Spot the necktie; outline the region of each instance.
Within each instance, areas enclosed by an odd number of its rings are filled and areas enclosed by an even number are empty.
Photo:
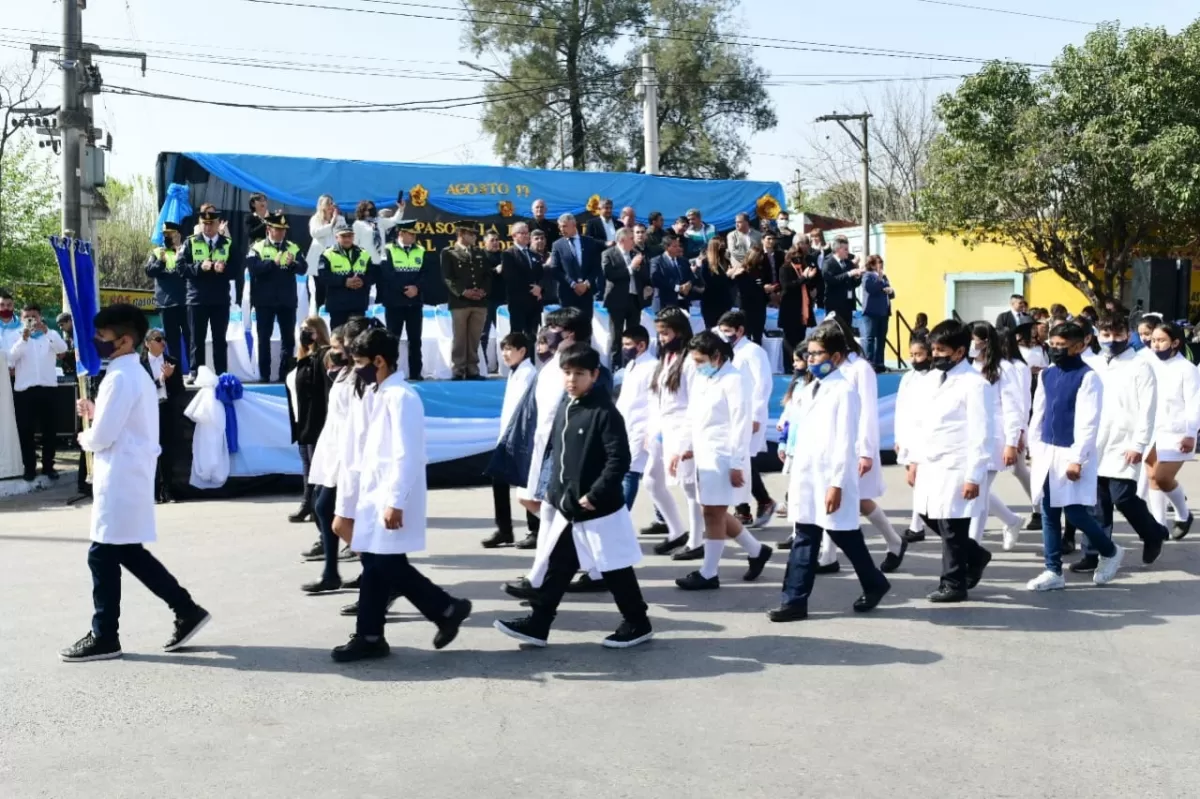
[[[944,384],[948,376],[948,371],[942,371],[940,375],[939,383],[939,387]]]
[[[378,251],[382,249],[382,237],[377,222],[371,219],[370,224],[372,229],[373,245],[375,250]]]

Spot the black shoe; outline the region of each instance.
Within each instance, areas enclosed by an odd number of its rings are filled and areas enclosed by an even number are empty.
[[[539,591],[531,585],[527,578],[523,577],[518,580],[505,583],[502,587],[505,593],[515,598],[522,600],[535,600],[539,595]]]
[[[754,522],[754,518],[750,513],[748,509],[744,510],[739,510],[734,513],[734,515],[738,522],[742,524],[743,527],[750,528]]]
[[[51,480],[54,481],[58,480],[60,475],[58,471],[52,466],[43,469],[43,474]]]
[[[896,571],[901,566],[908,547],[908,541],[902,538],[901,549],[899,554],[888,552],[880,566],[880,571],[884,573],[891,573]]]
[[[667,525],[663,522],[656,521],[639,531],[641,535],[650,536],[667,535],[669,532]]]
[[[818,565],[815,570],[815,574],[832,574],[840,572],[840,561],[835,561],[825,565]]]
[[[302,552],[302,557],[307,561],[318,561],[324,559],[324,548],[321,541],[317,541],[311,548]]]
[[[470,381],[482,381],[487,380],[487,376],[480,374],[473,375],[469,375],[465,378]]]
[[[715,576],[711,578],[706,578],[698,571],[694,571],[675,581],[676,585],[681,589],[689,591],[715,590],[720,588],[719,576]]]
[[[608,590],[603,579],[595,580],[589,574],[585,573],[578,576],[575,580],[570,583],[566,589],[566,593],[584,593],[605,592]]]
[[[1042,517],[1040,513],[1034,511],[1031,515],[1024,529],[1028,531],[1042,531]]]
[[[1069,535],[1064,533],[1061,540],[1061,554],[1071,554],[1075,552],[1077,548],[1075,535],[1073,532]]]
[[[68,648],[60,651],[60,659],[65,662],[84,662],[113,659],[123,657],[119,638],[115,636],[108,639],[96,639],[90,631],[85,636]]]
[[[675,539],[667,539],[653,546],[653,552],[657,555],[667,555],[680,548],[686,545],[688,536],[685,534]]]
[[[488,538],[483,541],[482,546],[486,549],[493,549],[505,545],[512,545],[514,542],[514,537],[512,531],[504,532],[497,530]]]
[[[652,626],[647,618],[635,623],[625,620],[612,635],[606,637],[602,643],[604,647],[617,649],[630,648],[650,640],[653,636]]]
[[[342,581],[342,588],[346,590],[358,590],[360,586],[361,574],[359,576],[347,581]]]
[[[549,631],[548,627],[544,627],[536,623],[531,615],[522,618],[509,620],[496,620],[492,626],[500,632],[525,644],[537,647],[546,647]]]
[[[760,576],[767,563],[770,559],[774,551],[769,545],[762,544],[759,554],[754,557],[748,559],[749,564],[748,568],[743,577],[743,581],[754,581]]]
[[[318,594],[327,593],[340,590],[346,586],[338,579],[323,579],[302,585],[302,591],[308,594]]]
[[[1174,522],[1174,528],[1171,534],[1171,539],[1175,541],[1181,540],[1187,536],[1192,526],[1194,517],[1190,512],[1186,520]]]
[[[450,615],[437,622],[438,630],[433,640],[433,647],[439,650],[444,648],[454,641],[457,636],[461,625],[470,615],[472,611],[472,603],[465,599],[458,599],[453,601]]]
[[[350,562],[359,560],[359,554],[353,551],[347,546],[341,550],[338,556],[338,560],[343,561]]]
[[[914,543],[921,542],[926,540],[926,533],[924,530],[916,531],[910,529],[904,531],[902,534],[902,539],[908,543]]]
[[[776,549],[780,551],[790,551],[793,546],[794,538],[790,537],[786,539],[777,543]]]
[[[304,523],[313,519],[313,513],[312,509],[306,506],[302,505],[296,512],[288,516],[288,521],[292,523]]]
[[[462,381],[466,380],[466,375],[459,375],[457,374],[452,376],[451,380],[456,381]]]
[[[1084,555],[1080,560],[1070,565],[1068,569],[1071,573],[1081,574],[1094,572],[1097,568],[1099,559],[1097,555]]]
[[[672,555],[672,560],[677,561],[684,561],[701,560],[704,556],[704,547],[701,545],[695,548],[686,548]]]
[[[966,590],[960,589],[952,589],[944,586],[927,595],[927,600],[932,603],[954,603],[963,602],[968,600],[968,594]]]
[[[781,623],[786,622],[801,621],[807,619],[807,610],[806,606],[786,604],[767,612],[768,619],[772,622],[777,622]]]
[[[372,659],[386,657],[390,652],[390,648],[385,638],[381,636],[373,643],[356,634],[351,636],[346,644],[335,647],[331,652],[332,660],[339,662],[352,662],[365,659]]]
[[[1149,565],[1155,562],[1161,553],[1166,538],[1159,538],[1144,542],[1143,547],[1142,560],[1143,564]]]
[[[343,616],[356,617],[358,613],[359,602],[355,602],[344,606],[339,610],[339,614]]]
[[[36,478],[36,470],[26,470],[23,474],[23,479],[27,482],[33,482]]]
[[[514,547],[518,549],[525,550],[536,549],[537,543],[537,534],[531,533],[520,541],[515,543]]]
[[[192,612],[186,616],[175,618],[175,630],[170,640],[162,647],[165,652],[174,652],[184,647],[211,619],[210,614],[200,606],[196,606]]]
[[[976,565],[968,567],[967,584],[967,590],[975,588],[981,580],[984,572],[992,558],[992,554],[987,549],[981,549],[980,561]]]
[[[422,375],[418,374],[416,375],[412,375],[407,378],[408,382],[422,382],[426,379]]]
[[[865,613],[874,609],[880,602],[885,595],[889,592],[891,587],[889,582],[882,590],[876,592],[868,592],[863,594],[854,602],[852,607],[854,612],[859,613]]]

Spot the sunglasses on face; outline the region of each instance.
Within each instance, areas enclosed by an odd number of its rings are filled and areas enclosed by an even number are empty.
[[[164,338],[162,337],[153,337],[149,340],[154,343],[162,343],[164,342]]]

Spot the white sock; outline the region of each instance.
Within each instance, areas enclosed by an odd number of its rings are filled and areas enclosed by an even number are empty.
[[[704,542],[704,533],[705,527],[702,507],[695,498],[693,493],[686,497],[690,525],[689,529],[688,548],[693,549],[700,547]]]
[[[593,566],[588,572],[589,577],[594,581],[599,581],[603,579],[603,575],[597,567]]]
[[[1019,455],[1016,463],[1013,468],[1013,473],[1021,485],[1026,495],[1032,498],[1031,489],[1031,475],[1029,466],[1025,459],[1023,454]]]
[[[1151,513],[1157,522],[1161,525],[1169,528],[1169,524],[1167,518],[1167,496],[1164,492],[1151,488],[1149,494],[1147,501],[1148,506]]]
[[[970,538],[977,543],[981,543],[986,529],[987,514],[985,510],[983,517],[977,514],[970,519],[969,532]]]
[[[701,575],[707,579],[710,579],[717,576],[719,571],[719,563],[725,544],[725,540],[714,540],[706,539],[703,541],[704,553],[703,564],[699,571]]]
[[[838,561],[838,550],[832,539],[827,533],[823,533],[818,559],[819,566],[827,566]]]
[[[1001,500],[996,495],[994,492],[989,492],[988,501],[988,507],[990,515],[1000,519],[1005,526],[1015,525],[1022,519],[1016,514]]]
[[[1185,521],[1189,518],[1190,513],[1182,485],[1177,484],[1175,489],[1165,493],[1166,498],[1170,501],[1176,512],[1176,517],[1180,522]]]
[[[882,508],[876,504],[875,510],[868,514],[866,518],[881,534],[885,540],[889,551],[893,554],[900,554],[902,547],[902,538],[894,529]]]
[[[912,519],[910,523],[909,529],[914,532],[921,532],[925,530],[925,526],[924,521],[918,511],[914,509],[912,515]]]
[[[737,544],[745,550],[750,557],[755,557],[761,554],[762,545],[747,529],[743,528],[743,531],[734,539]]]

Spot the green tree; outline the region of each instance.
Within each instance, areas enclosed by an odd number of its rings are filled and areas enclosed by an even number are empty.
[[[804,200],[802,205],[796,206],[800,210],[861,224],[862,211],[861,182],[841,181],[832,184]],[[889,184],[871,185],[871,224],[907,219],[911,214],[907,212],[909,198],[899,189]]]
[[[55,260],[47,238],[57,232],[58,223],[54,203],[55,182],[49,161],[36,148],[27,127],[14,127],[13,123],[22,117],[16,110],[34,105],[46,78],[46,72],[23,64],[0,64],[0,283],[7,285],[11,283],[52,280],[56,274]]]
[[[920,206],[921,220],[929,233],[951,233],[970,245],[987,240],[1013,244],[1037,264],[1030,268],[1051,270],[1073,284],[1097,307],[1107,298],[1120,299],[1121,284],[1136,256],[1176,252],[1194,243],[1200,222],[1200,23],[1200,19],[1175,36],[1158,27],[1121,30],[1115,25],[1101,26],[1080,47],[1067,47],[1045,74],[1034,76],[1024,67],[1003,63],[991,63],[938,102],[937,111],[946,128],[933,145]]]
[[[97,225],[95,233],[97,262],[102,286],[126,288],[151,288],[154,282],[144,274],[144,265],[151,245],[149,237],[157,222],[152,181],[148,176],[134,176],[128,183],[109,177],[102,192],[108,207],[108,218]]]

